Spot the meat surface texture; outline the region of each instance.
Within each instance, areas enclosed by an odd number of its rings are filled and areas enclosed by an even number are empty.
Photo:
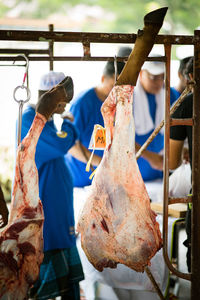
[[[82,212],[79,218],[77,229],[81,234],[81,241],[82,247],[89,260],[97,270],[101,271],[106,267],[115,268],[119,262],[137,271],[144,271],[145,266],[150,265],[150,260],[162,246],[161,234],[159,229],[159,225],[156,221],[156,214],[150,209],[150,200],[148,195],[135,158],[135,133],[133,116],[132,112],[133,100],[133,86],[129,85],[123,85],[119,86],[115,86],[102,106],[102,112],[106,129],[106,148],[101,162],[98,167]]]
[[[27,135],[19,146],[17,150],[15,177],[12,195],[11,210],[8,224],[1,233],[0,238],[0,299],[5,300],[16,300],[27,299],[27,293],[29,288],[38,278],[40,265],[43,259],[43,240],[42,236],[43,222],[44,219],[42,205],[39,197],[38,178],[38,174],[35,162],[35,152],[38,139],[47,120],[42,115],[37,114]]]

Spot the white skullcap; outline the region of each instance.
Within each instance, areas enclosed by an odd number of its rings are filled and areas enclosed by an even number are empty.
[[[143,64],[142,69],[143,70],[147,70],[150,74],[155,75],[163,74],[165,71],[165,63],[160,61],[147,61]],[[148,57],[158,57],[162,55],[157,54],[153,54]]]
[[[49,71],[49,72],[45,74],[41,77],[39,86],[39,90],[43,91],[47,91],[51,89],[62,81],[65,77],[64,73],[63,72],[59,72]]]

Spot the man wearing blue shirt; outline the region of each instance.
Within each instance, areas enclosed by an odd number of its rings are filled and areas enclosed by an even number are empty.
[[[61,131],[57,132],[52,116],[46,123],[40,136],[38,142],[36,149],[35,160],[38,171],[39,179],[39,194],[44,210],[44,225],[43,229],[44,247],[44,257],[43,262],[40,267],[40,274],[38,280],[30,291],[30,298],[37,299],[51,299],[61,295],[61,300],[70,299],[80,300],[79,283],[84,277],[76,245],[76,239],[74,227],[73,192],[73,183],[71,174],[65,162],[64,156],[71,147],[73,147],[78,136],[78,132],[72,123],[68,120],[63,120]],[[39,96],[40,96],[62,81],[65,77],[64,73],[51,71],[43,76],[40,83]],[[30,127],[35,116],[35,107],[30,105],[23,111],[22,122],[22,139],[25,137]],[[66,103],[59,104],[54,113],[63,114]],[[45,114],[45,109],[48,109],[48,103],[44,102],[42,108]],[[73,93],[73,82],[69,88],[72,99]],[[52,101],[49,96],[48,101]]]
[[[155,61],[146,61],[143,66],[136,86],[134,90],[133,97],[133,111],[135,123],[135,128],[136,134],[135,139],[138,144],[142,145],[148,138],[152,133],[155,128],[160,124],[164,117],[164,97],[165,99],[164,80],[165,65],[163,62]],[[148,181],[157,179],[162,178],[163,174],[162,172],[151,167],[148,161],[142,157],[137,160],[137,162],[144,181]],[[156,153],[160,153],[163,149],[164,145],[164,135],[162,130],[154,139],[148,147],[147,149],[151,151]],[[178,97],[177,93],[172,89],[170,91],[170,104],[172,105]],[[158,55],[150,55],[153,56],[160,56]]]

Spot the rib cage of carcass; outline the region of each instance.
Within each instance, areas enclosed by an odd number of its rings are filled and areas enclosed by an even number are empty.
[[[88,196],[79,219],[77,230],[81,233],[81,245],[88,259],[98,271],[102,271],[105,267],[115,268],[119,262],[137,271],[143,271],[146,266],[150,265],[150,260],[162,246],[162,241],[158,223],[156,221],[156,214],[150,209],[150,200],[138,167],[135,155],[135,130],[132,110],[133,104],[133,87],[136,83],[140,69],[152,48],[155,38],[161,26],[167,9],[163,8],[150,13],[144,17],[145,25],[143,32],[139,34],[134,47],[125,66],[114,87],[106,100],[103,104],[101,109],[106,129],[106,148],[101,162],[97,169],[89,191]]]

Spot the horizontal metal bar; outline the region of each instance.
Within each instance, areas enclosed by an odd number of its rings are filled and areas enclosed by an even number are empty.
[[[8,30],[0,30],[0,40],[25,41],[31,41],[48,42],[52,41],[57,42],[67,42],[102,43],[134,43],[138,34],[131,33],[133,34],[119,33],[107,33],[79,32],[75,32],[53,31],[54,32],[46,31],[38,31]],[[158,35],[155,40],[155,44],[164,44],[166,43],[179,45],[190,44],[194,44],[194,37],[185,35]]]
[[[26,67],[26,65],[12,64],[0,64],[0,67]]]
[[[47,49],[17,49],[7,48],[3,48],[1,49],[0,50],[0,54],[16,54],[20,53],[33,54],[49,54],[49,50]]]
[[[178,203],[188,203],[192,202],[192,196],[186,196],[188,197],[176,198],[169,197],[168,204],[168,205]]]
[[[177,119],[171,118],[170,121],[170,126],[183,125],[189,126],[193,126],[193,120],[192,118],[184,119]]]
[[[51,57],[47,56],[29,56],[29,61],[51,61],[49,60],[58,61],[105,61],[109,60],[114,61],[114,57],[107,57],[89,56],[55,56]],[[13,61],[11,60],[15,59],[15,61],[20,61],[24,59],[22,57],[6,56],[0,55],[0,61]],[[162,57],[147,58],[148,61],[156,60],[157,61],[165,61],[165,57],[164,56]],[[123,61],[127,60],[127,57],[117,57],[117,61]]]
[[[51,58],[48,56],[29,56],[29,61],[49,61],[53,59],[53,61],[101,61],[114,60],[114,58],[112,57],[100,57],[76,56],[75,57],[69,56],[54,56]],[[0,61],[11,61],[15,58],[13,57],[0,56]],[[18,57],[16,57],[15,61],[19,60],[19,61],[23,60],[22,58]],[[119,61],[123,61],[123,59],[121,58],[119,58]]]

